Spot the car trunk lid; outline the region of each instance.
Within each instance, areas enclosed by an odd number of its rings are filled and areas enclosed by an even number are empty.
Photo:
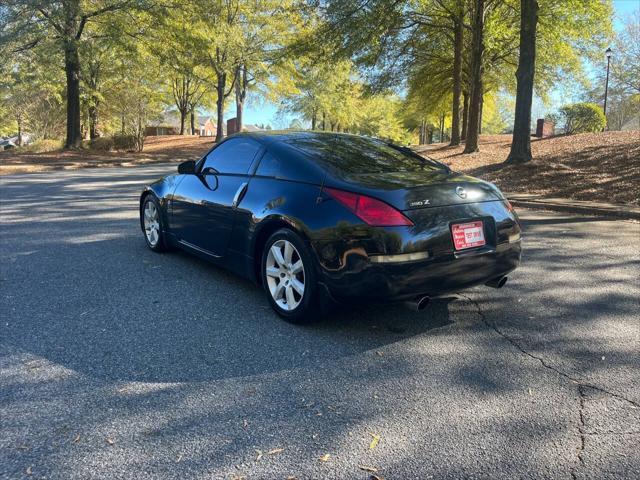
[[[418,209],[492,201],[505,199],[494,185],[475,178],[442,169],[433,171],[415,172],[399,172],[368,174],[354,174],[339,180],[328,181],[326,185],[331,187],[345,190],[373,197],[383,201],[401,211],[408,211]]]

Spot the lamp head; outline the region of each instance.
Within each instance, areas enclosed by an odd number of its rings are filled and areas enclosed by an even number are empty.
[[[607,50],[605,52],[606,57],[609,58],[612,56],[612,50],[611,48],[607,48]]]

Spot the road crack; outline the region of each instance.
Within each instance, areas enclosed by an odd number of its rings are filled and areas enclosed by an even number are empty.
[[[537,361],[545,368],[577,385],[579,397],[579,416],[578,431],[580,442],[577,451],[578,466],[571,469],[570,473],[572,480],[577,480],[578,476],[577,473],[578,467],[585,467],[584,455],[586,443],[586,439],[588,435],[597,435],[598,432],[587,433],[586,428],[585,408],[586,398],[585,389],[591,389],[624,401],[636,408],[640,407],[639,403],[627,398],[620,394],[592,384],[586,383],[550,364],[542,357],[534,354],[526,350],[522,344],[508,335],[493,323],[488,320],[477,301],[466,295],[460,294],[461,297],[466,299],[475,307],[482,322],[485,326],[492,330],[522,353],[523,354]],[[633,432],[616,432],[619,434],[633,434]],[[614,434],[614,432],[605,432],[608,434]]]
[[[635,408],[640,408],[640,403],[627,398],[622,395],[599,386],[585,382],[569,374],[550,364],[543,358],[528,351],[516,340],[512,338],[495,325],[488,321],[478,302],[465,295],[459,294],[462,297],[469,301],[476,309],[482,321],[487,327],[491,329],[517,349],[523,354],[537,361],[545,368],[552,371],[575,384],[580,388],[588,388],[605,394],[621,400],[631,405]]]

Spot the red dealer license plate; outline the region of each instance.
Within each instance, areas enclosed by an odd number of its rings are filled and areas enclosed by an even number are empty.
[[[486,244],[483,227],[483,221],[476,221],[460,224],[456,224],[452,225],[452,233],[455,249],[459,250],[482,246]]]

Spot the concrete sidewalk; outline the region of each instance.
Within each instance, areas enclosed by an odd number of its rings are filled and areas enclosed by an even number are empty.
[[[611,217],[626,219],[640,220],[640,208],[635,206],[597,202],[582,201],[562,198],[552,198],[534,194],[514,193],[505,193],[506,196],[515,207],[524,207],[548,210]]]

